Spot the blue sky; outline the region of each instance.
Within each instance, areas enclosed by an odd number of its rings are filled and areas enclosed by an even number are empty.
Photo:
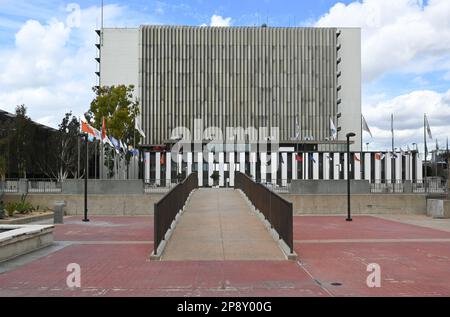
[[[421,128],[424,112],[428,113],[434,137],[439,139],[442,145],[450,132],[450,0],[371,0],[349,1],[320,0],[316,1],[235,0],[133,1],[105,0],[105,26],[130,27],[147,24],[218,25],[245,26],[266,23],[273,26],[357,26],[362,28],[363,89],[363,112],[375,137],[365,136],[365,142],[371,142],[371,149],[387,149],[390,141],[389,123],[390,113],[395,113],[397,145],[405,147],[413,142],[421,143],[423,134]],[[17,104],[24,103],[28,106],[31,118],[56,127],[65,111],[72,110],[79,115],[87,109],[92,98],[90,87],[96,83],[94,58],[96,53],[94,46],[96,39],[93,29],[100,25],[99,1],[74,1],[81,9],[80,25],[70,25],[71,12],[66,10],[71,1],[49,0],[19,1],[0,0],[0,108],[11,112]]]

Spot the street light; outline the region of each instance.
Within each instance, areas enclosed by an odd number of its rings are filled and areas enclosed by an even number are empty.
[[[351,214],[350,194],[350,138],[356,136],[355,133],[351,132],[346,134],[347,142],[347,208],[347,216],[346,221],[352,221]]]
[[[86,150],[85,169],[85,173],[84,192],[84,219],[81,221],[85,222],[89,222],[88,216],[87,197],[88,189],[87,191],[88,181],[88,156],[89,152],[88,147],[88,134],[85,134]]]

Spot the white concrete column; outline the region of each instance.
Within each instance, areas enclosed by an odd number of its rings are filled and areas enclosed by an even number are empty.
[[[201,188],[203,185],[203,154],[204,153],[201,152],[197,153],[198,167],[198,184]]]
[[[413,176],[413,156],[411,152],[409,152],[407,161],[408,163],[408,178],[406,179],[411,180],[412,180]]]
[[[287,186],[288,178],[287,172],[288,166],[288,161],[287,163],[288,157],[288,153],[281,153],[282,158],[282,162],[281,167],[282,168],[281,173],[282,182],[281,183],[282,186]]]
[[[361,166],[362,154],[360,153],[354,153],[354,179],[359,180],[361,179]]]
[[[343,162],[344,166],[343,168],[344,170],[344,179],[347,180],[347,159],[348,161],[347,153],[344,153],[344,164]]]
[[[213,180],[211,177],[214,171],[214,153],[212,152],[208,152],[208,184],[209,186],[213,186]]]
[[[309,153],[304,153],[303,161],[304,167],[303,175],[303,179],[307,180],[308,178],[309,180]]]
[[[230,152],[229,155],[229,177],[230,181],[229,185],[230,187],[234,187],[235,163],[235,154],[234,152]]]
[[[334,173],[333,171],[334,180],[339,180],[340,172],[340,157],[339,153],[334,153],[333,156],[333,165]]]
[[[292,178],[293,180],[297,180],[298,168],[298,163],[296,159],[296,157],[297,153],[292,153]]]
[[[220,174],[219,186],[223,187],[225,184],[224,166],[224,152],[219,152],[219,176]]]
[[[150,176],[151,164],[150,166],[151,160],[151,153],[149,152],[144,152],[144,154],[145,160],[144,158],[145,164],[145,179],[146,181],[150,181]]]
[[[327,153],[323,153],[323,159],[322,157],[323,163],[323,179],[325,180],[329,180],[330,162],[329,155],[331,154]]]
[[[314,180],[318,180],[319,178],[319,153],[313,153],[313,178]]]
[[[396,180],[402,180],[402,165],[403,155],[399,153],[398,155],[397,153],[397,158],[395,160],[396,165],[395,170],[395,174]]]
[[[178,174],[181,174],[182,173],[182,169],[183,157],[182,153],[178,153],[177,156],[177,166]]]
[[[270,161],[271,169],[271,182],[274,184],[278,183],[277,182],[278,161],[278,152],[274,153],[272,151],[271,156],[271,163]]]
[[[364,179],[369,181],[370,183],[371,181],[371,153],[365,153],[364,166],[364,175],[365,173]]]
[[[240,172],[245,174],[246,170],[245,172],[245,158],[246,154],[245,152],[243,153],[239,153],[239,170]]]
[[[171,182],[171,165],[172,163],[171,154],[172,153],[168,152],[166,154],[166,185],[170,184]]]
[[[250,172],[254,181],[256,178],[256,161],[257,153],[251,152],[249,157],[250,161]]]
[[[375,181],[380,182],[381,178],[381,158],[382,154],[380,153],[376,153],[380,155],[380,159],[375,159]]]
[[[261,168],[260,166],[261,172],[261,182],[265,182],[266,180],[266,176],[267,160],[266,158],[267,154],[265,153],[260,153],[260,157],[261,163],[260,161]]]
[[[392,177],[391,178],[392,169],[391,171],[392,156],[389,152],[385,154],[385,178],[387,183],[390,182]]]
[[[422,171],[423,166],[423,162],[421,156],[420,158],[420,154],[417,153],[416,156],[416,180],[421,181],[423,180],[423,169]]]
[[[192,161],[193,155],[192,155],[193,153],[192,152],[188,152],[187,155],[187,175],[190,175],[192,172]]]
[[[156,184],[159,185],[161,184],[161,153],[159,152],[157,152],[155,156],[155,172]]]

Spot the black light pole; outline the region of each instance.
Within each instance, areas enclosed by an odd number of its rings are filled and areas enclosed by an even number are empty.
[[[85,134],[86,150],[85,169],[85,173],[84,200],[84,217],[83,222],[89,222],[89,220],[87,217],[88,212],[87,203],[87,195],[88,175],[88,134]]]
[[[350,139],[351,137],[355,137],[355,133],[351,132],[346,134],[347,142],[347,208],[348,206],[347,211],[348,212],[347,216],[346,221],[352,221],[351,214],[350,194],[350,146]]]

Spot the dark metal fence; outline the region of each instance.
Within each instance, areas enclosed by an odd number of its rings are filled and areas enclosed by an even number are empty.
[[[290,249],[291,253],[293,253],[293,208],[292,203],[281,197],[264,185],[255,182],[245,174],[238,172],[235,178],[235,187],[242,190],[246,195],[255,207],[257,209],[261,212],[270,224],[277,232],[282,240],[287,244]]]
[[[160,200],[154,205],[154,254],[157,254],[157,251],[160,244],[164,239],[166,234],[179,211],[182,209],[189,195],[194,189],[198,187],[198,178],[197,173],[191,173],[185,180],[174,187]]]

